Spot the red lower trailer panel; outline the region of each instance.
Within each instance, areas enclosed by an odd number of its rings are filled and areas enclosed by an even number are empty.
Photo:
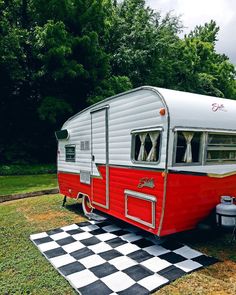
[[[160,236],[167,235],[195,228],[198,223],[208,216],[220,201],[220,196],[225,195],[236,196],[236,175],[220,178],[213,177],[201,174],[201,175],[185,173],[169,173],[167,178],[166,189],[166,194],[164,198],[164,181],[165,179],[163,171],[110,166],[109,169],[109,178],[108,195],[106,195],[106,166],[99,165],[100,178],[93,178],[90,185],[81,183],[79,174],[74,174],[63,172],[58,173],[60,192],[68,197],[77,198],[79,193],[85,194],[90,197],[93,207],[108,214]],[[107,201],[107,208],[104,206]]]
[[[157,234],[160,222],[162,210],[164,179],[162,175],[162,171],[137,169],[133,169],[124,167],[109,167],[109,183],[108,196],[106,196],[106,167],[100,164],[99,169],[100,177],[93,177],[90,185],[80,183],[80,175],[63,172],[58,172],[58,177],[60,193],[69,197],[77,198],[79,193],[87,194],[91,199],[92,205],[99,210],[107,213],[124,221],[128,222],[152,233]],[[108,208],[105,207],[107,197],[108,203],[107,201]]]
[[[207,218],[215,208],[218,203],[220,203],[220,197],[223,195],[236,196],[236,175],[223,177],[215,177],[207,174],[187,173],[169,173],[167,180],[166,203],[164,213],[163,225],[161,231],[161,235],[167,235],[182,231],[190,230],[196,227],[198,223]]]

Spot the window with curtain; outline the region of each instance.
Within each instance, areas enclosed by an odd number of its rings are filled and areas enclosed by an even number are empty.
[[[236,161],[236,134],[223,134],[209,133],[208,135],[207,148],[206,163],[211,164],[221,163],[225,164],[230,163],[235,163]]]
[[[201,155],[200,150],[201,150],[202,132],[182,131],[178,131],[177,134],[176,152],[175,159],[175,163],[189,164],[192,163],[200,163],[201,159],[200,160]]]
[[[160,139],[161,135],[160,136],[160,131],[148,131],[146,132],[138,132],[133,134],[133,146],[132,151],[133,151],[132,155],[132,159],[135,161],[140,162],[158,162],[159,160],[160,143]]]
[[[75,145],[66,145],[65,148],[65,161],[68,162],[75,162]]]

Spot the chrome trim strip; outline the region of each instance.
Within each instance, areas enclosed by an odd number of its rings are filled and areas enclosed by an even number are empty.
[[[130,190],[126,190],[123,192],[127,195],[133,196],[137,198],[142,199],[153,202],[157,202],[157,200],[155,196],[142,193]]]
[[[103,208],[108,209],[110,208],[106,206],[108,205],[107,204],[105,205],[102,204],[94,201],[93,200],[92,205],[96,205]]]
[[[82,192],[78,192],[76,199],[76,201],[77,199],[78,201],[80,194],[82,198],[82,196],[87,196],[89,199],[89,195]]]
[[[236,133],[236,130],[234,129],[212,128],[204,128],[192,127],[176,126],[171,129],[175,132],[176,131],[187,131],[210,132],[228,133],[232,133],[232,134]]]
[[[109,168],[113,168],[130,169],[146,171],[150,171],[159,173],[164,172],[164,168],[158,168],[151,166],[153,167],[144,167],[140,165],[140,166],[123,165],[109,164]],[[57,172],[61,173],[74,174],[80,174],[80,172],[73,172],[65,170],[58,170]],[[104,163],[96,163],[96,165],[100,166],[105,165]],[[95,178],[98,176],[95,176],[91,174],[91,178]],[[89,170],[88,172],[90,172]]]
[[[236,171],[232,171],[234,172],[230,172],[222,174],[212,173],[208,173],[207,176],[213,178],[223,178],[231,176],[236,175]]]
[[[94,176],[93,175],[93,157],[94,159],[93,154],[93,129],[92,114],[90,114],[90,118],[91,134],[91,150],[90,148],[91,152],[91,176]],[[93,177],[92,177],[91,182],[91,202],[93,198],[93,181],[94,181]]]
[[[105,121],[106,135],[106,204],[108,210],[109,208],[109,126],[108,115],[109,107],[110,106],[106,107]]]
[[[131,130],[130,134],[131,132],[131,134],[136,133],[144,132],[151,131],[149,132],[154,131],[163,131],[164,129],[164,128],[160,126],[156,126],[156,127],[151,126],[151,127],[144,128]]]
[[[109,105],[107,105],[97,108],[91,110],[90,113],[90,114],[101,111],[107,109],[111,108],[110,107]]]
[[[157,235],[161,236],[160,235],[162,228],[164,218],[166,201],[167,188],[168,170],[169,152],[169,145],[170,131],[171,133],[170,126],[170,114],[168,106],[162,94],[156,89],[148,86],[145,86],[141,88],[144,89],[150,90],[157,94],[157,95],[161,100],[163,104],[167,111],[165,117],[166,115],[167,121],[167,137],[166,152],[165,167],[164,184],[163,195],[162,210],[159,225]]]

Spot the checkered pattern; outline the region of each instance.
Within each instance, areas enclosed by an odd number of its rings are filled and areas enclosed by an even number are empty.
[[[190,272],[205,266],[215,263],[217,260],[211,257],[205,256],[201,252],[194,250],[187,246],[176,242],[165,241],[161,243],[156,240],[154,236],[141,231],[137,228],[121,223],[114,224],[109,221],[89,221],[78,224],[74,224],[42,233],[31,235],[30,239],[50,262],[70,283],[77,292],[84,295],[91,294],[95,295],[122,294],[128,295],[135,294],[149,294],[164,285]]]

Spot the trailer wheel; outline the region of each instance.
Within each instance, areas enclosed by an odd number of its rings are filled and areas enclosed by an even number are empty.
[[[89,196],[85,195],[83,195],[82,200],[82,205],[83,211],[85,215],[92,213],[93,209]]]

